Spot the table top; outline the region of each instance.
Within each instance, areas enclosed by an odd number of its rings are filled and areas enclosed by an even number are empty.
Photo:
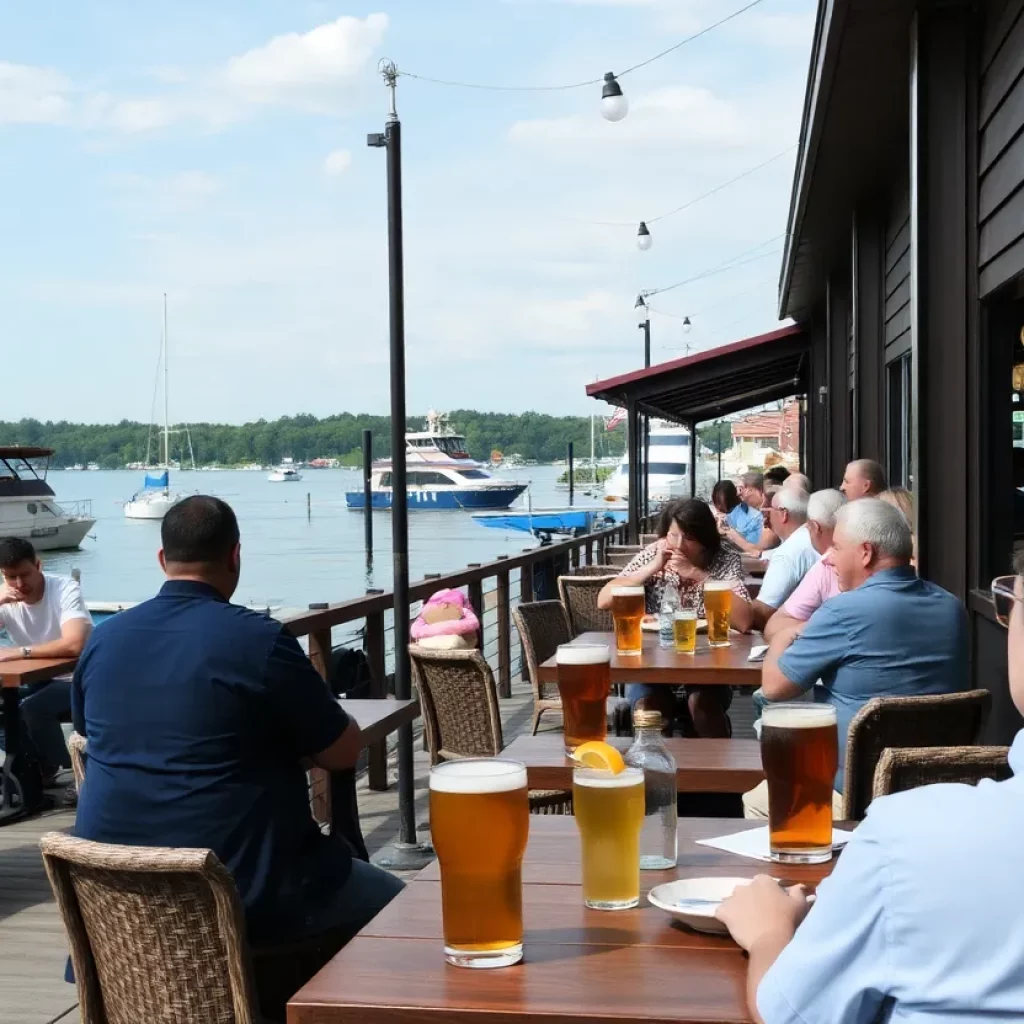
[[[404,724],[412,722],[420,713],[418,699],[405,700],[387,699],[343,699],[338,700],[340,705],[360,725],[365,745],[369,745],[385,738]]]
[[[448,966],[443,959],[439,870],[435,860],[312,980],[289,1003],[289,1024],[389,1024],[474,1022],[485,1012],[490,1024],[577,1024],[644,1020],[644,1024],[748,1022],[744,996],[746,960],[729,937],[700,935],[684,928],[645,901],[651,887],[676,878],[727,875],[752,877],[759,872],[816,885],[833,865],[794,867],[760,863],[695,844],[695,840],[756,827],[752,822],[735,819],[683,819],[680,823],[680,857],[675,870],[641,873],[642,903],[633,910],[610,913],[586,909],[582,903],[578,833],[572,816],[533,815],[530,819],[530,838],[523,866],[524,962],[510,968],[482,972]]]
[[[22,684],[45,681],[58,676],[72,673],[77,665],[77,658],[65,658],[49,659],[35,658],[25,659],[21,658],[8,661],[0,662],[0,685],[4,688],[15,688]]]
[[[664,743],[677,762],[677,792],[745,793],[764,779],[758,740],[748,739],[712,739],[671,737]],[[531,789],[566,789],[571,786],[572,762],[564,755],[564,738],[562,734],[547,733],[534,736],[519,736],[500,755],[521,762],[527,767],[528,783]],[[631,742],[630,738],[608,737],[607,742],[625,752]]]
[[[686,655],[660,647],[658,634],[649,632],[643,633],[643,654],[636,656],[620,656],[616,653],[614,633],[589,631],[574,639],[572,644],[607,644],[611,650],[611,677],[613,683],[642,683],[676,685],[686,684],[759,686],[761,678],[761,662],[749,662],[748,657],[752,647],[764,643],[760,634],[731,633],[729,647],[709,648],[706,633],[698,633],[696,654]],[[557,683],[557,660],[552,656],[538,667],[539,681],[546,683]]]

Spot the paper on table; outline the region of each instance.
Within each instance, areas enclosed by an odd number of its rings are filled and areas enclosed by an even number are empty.
[[[718,838],[697,840],[698,844],[718,849],[727,852],[766,862],[771,862],[768,827],[761,827],[736,833]],[[833,828],[833,848],[839,848],[849,841],[851,833]]]

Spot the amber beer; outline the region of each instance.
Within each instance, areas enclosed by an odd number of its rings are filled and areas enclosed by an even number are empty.
[[[788,863],[823,863],[832,857],[832,804],[834,780],[838,764],[838,733],[835,707],[825,704],[776,704],[765,707],[762,717],[761,745],[762,761],[768,784],[770,844],[773,860]]]
[[[732,584],[728,581],[710,580],[705,584],[703,598],[708,627],[707,626],[709,647],[721,647],[730,645],[729,633],[732,597]]]
[[[694,654],[696,647],[696,632],[697,618],[695,609],[680,609],[675,612],[673,624],[674,649],[678,653]]]
[[[440,864],[445,959],[451,964],[464,967],[487,968],[508,966],[521,961],[523,932],[521,865],[528,838],[529,814],[526,768],[522,763],[498,759],[465,759],[435,765],[430,772],[430,822],[432,842]]]
[[[607,701],[610,691],[610,648],[605,645],[562,645],[557,648],[556,659],[559,691],[562,702],[565,751],[569,755],[581,744],[588,741],[605,739],[607,730]]]
[[[617,651],[618,655],[638,655],[642,653],[642,632],[641,625],[645,610],[645,590],[643,586],[617,586],[612,589],[612,609]]]
[[[629,909],[638,905],[640,882],[640,834],[645,814],[645,791],[643,771],[637,768],[627,768],[618,774],[592,769],[576,769],[573,774],[574,813],[580,835],[584,902],[587,907],[602,910]]]

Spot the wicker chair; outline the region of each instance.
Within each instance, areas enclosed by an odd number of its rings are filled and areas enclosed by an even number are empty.
[[[992,697],[986,689],[962,692],[911,697],[883,697],[871,699],[852,719],[847,736],[844,792],[842,817],[847,820],[862,820],[872,797],[875,773],[880,758],[885,748],[914,748],[940,746],[972,746],[977,744]]]
[[[888,748],[883,752],[874,775],[873,798],[938,783],[959,783],[975,785],[984,778],[1003,782],[1014,775],[1008,763],[1009,748],[989,746],[957,746],[952,747]]]
[[[431,650],[412,644],[409,648],[414,677],[417,686],[431,764],[468,757],[492,757],[500,754],[504,746],[496,686],[491,668],[478,650]],[[530,813],[571,813],[571,791],[530,791]]]
[[[548,711],[561,712],[561,700],[555,685],[538,683],[539,666],[555,654],[557,647],[571,641],[571,632],[566,610],[560,601],[539,601],[518,605],[511,613],[520,637],[521,645],[533,691],[534,703],[531,734],[536,734],[543,714]]]
[[[611,632],[614,627],[611,612],[599,609],[597,603],[599,593],[607,582],[607,578],[592,576],[560,576],[558,580],[559,595],[568,617],[571,633],[574,638],[585,632]]]
[[[569,575],[575,577],[602,577],[607,578],[619,575],[620,570],[618,566],[603,564],[595,564],[593,565],[581,565],[572,570]]]
[[[68,741],[68,746],[71,759],[74,782],[76,791],[80,791],[85,775],[86,745],[86,738],[76,732],[71,732]]]

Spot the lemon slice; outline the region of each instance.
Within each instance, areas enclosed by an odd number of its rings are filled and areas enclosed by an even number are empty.
[[[619,774],[624,770],[625,766],[622,754],[614,747],[603,741],[589,741],[578,746],[573,755],[573,760],[582,766],[588,768],[607,771],[613,774]]]

